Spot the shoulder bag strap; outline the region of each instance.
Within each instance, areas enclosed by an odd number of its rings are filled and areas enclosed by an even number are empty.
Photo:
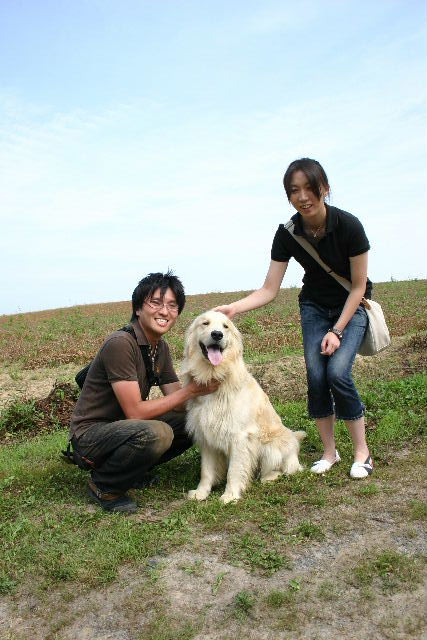
[[[149,353],[149,349],[148,345],[138,345],[143,359],[147,374],[148,381],[150,388],[153,386],[159,386],[160,382],[158,378],[153,370],[151,359]],[[134,329],[130,324],[126,326],[121,328],[120,330],[131,334],[137,343],[137,338]]]
[[[303,237],[294,233],[294,224],[291,218],[284,226],[284,227],[292,236],[318,263],[324,270],[348,291],[352,290],[350,281],[335,273],[320,257],[318,253],[314,247]]]

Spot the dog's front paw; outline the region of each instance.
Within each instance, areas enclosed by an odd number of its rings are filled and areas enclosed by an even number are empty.
[[[228,504],[232,502],[236,502],[240,497],[240,495],[235,494],[231,492],[224,492],[220,497],[221,502],[224,504]]]
[[[204,491],[199,489],[195,489],[197,490],[192,490],[188,491],[187,497],[188,499],[201,501],[206,499],[208,497],[209,493],[208,491]]]

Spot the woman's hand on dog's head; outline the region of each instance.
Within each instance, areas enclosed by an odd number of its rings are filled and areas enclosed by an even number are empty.
[[[222,313],[231,319],[236,315],[236,310],[235,312],[234,307],[233,303],[230,304],[218,306],[213,309],[213,311]]]

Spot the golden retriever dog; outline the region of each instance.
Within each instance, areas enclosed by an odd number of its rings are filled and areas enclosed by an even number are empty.
[[[196,318],[186,332],[183,368],[184,383],[192,379],[203,384],[213,379],[221,382],[217,392],[191,399],[187,404],[187,430],[199,446],[201,453],[201,477],[197,489],[188,492],[189,499],[204,500],[210,494],[212,487],[226,479],[226,488],[220,499],[225,503],[238,500],[246,489],[255,473],[259,470],[261,482],[273,481],[283,474],[292,474],[302,469],[298,459],[300,441],[306,434],[302,431],[294,432],[285,427],[266,395],[244,364],[242,338],[237,328],[226,315],[210,310]]]

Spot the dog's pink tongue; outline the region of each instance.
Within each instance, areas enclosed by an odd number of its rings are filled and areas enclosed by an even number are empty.
[[[221,352],[220,349],[209,347],[207,349],[209,361],[215,366],[221,363],[223,357]]]

